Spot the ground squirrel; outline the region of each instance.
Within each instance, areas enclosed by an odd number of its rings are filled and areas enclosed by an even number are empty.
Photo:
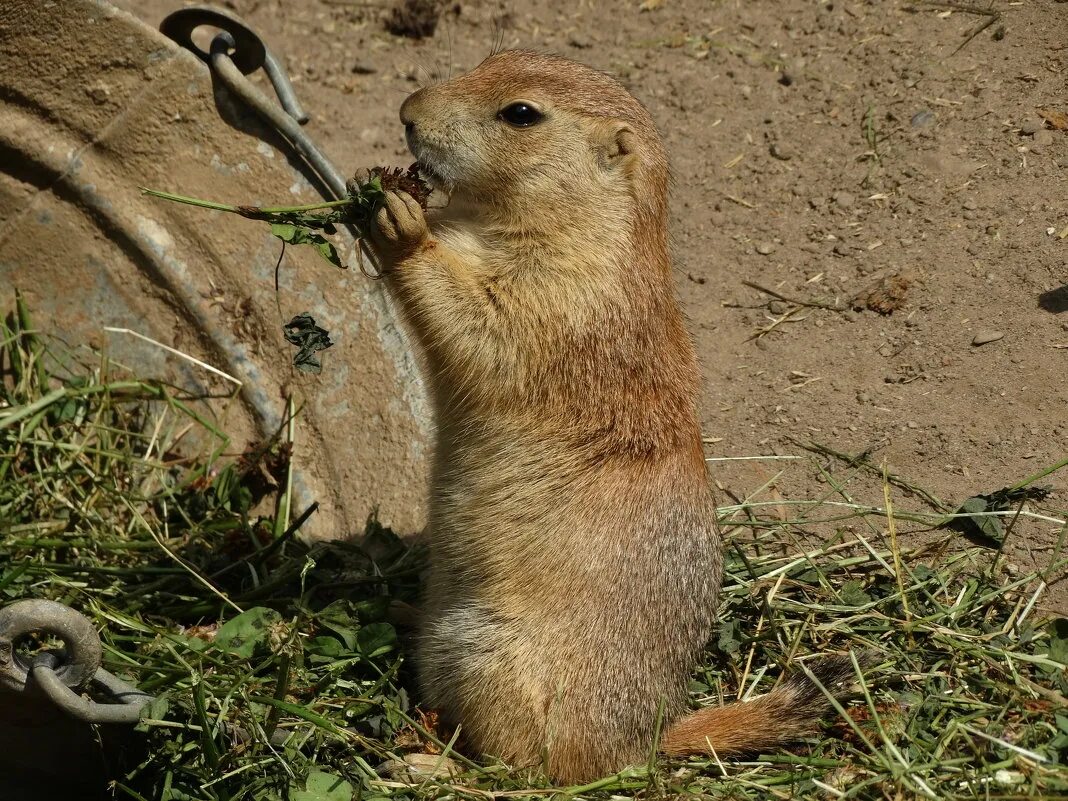
[[[523,51],[496,52],[469,74],[413,93],[400,108],[409,146],[425,173],[451,200],[429,220],[412,197],[392,191],[372,225],[371,238],[389,289],[421,351],[437,425],[429,520],[430,568],[418,663],[424,702],[461,730],[470,751],[495,755],[516,766],[541,765],[559,781],[582,781],[645,759],[660,726],[662,751],[676,754],[714,749],[719,755],[768,747],[806,731],[824,695],[806,680],[790,679],[757,701],[684,714],[688,676],[713,628],[723,560],[695,405],[699,382],[695,352],[674,293],[667,233],[668,168],[663,146],[648,112],[616,80],[563,58]],[[831,661],[821,671],[827,682],[841,678],[844,663]]]

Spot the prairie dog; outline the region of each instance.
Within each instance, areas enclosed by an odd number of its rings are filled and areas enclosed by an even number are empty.
[[[417,660],[424,701],[461,729],[469,750],[497,756],[516,766],[541,766],[556,780],[576,783],[646,759],[659,725],[666,753],[715,750],[719,755],[767,747],[806,731],[823,695],[803,681],[788,680],[760,700],[684,715],[688,677],[713,628],[723,562],[696,411],[699,380],[695,352],[674,293],[667,239],[668,166],[662,143],[647,110],[614,79],[570,60],[526,51],[495,53],[467,75],[413,93],[400,108],[409,147],[432,182],[450,196],[449,206],[429,220],[405,193],[389,193],[370,234],[389,288],[420,350],[438,424],[430,490],[430,572]]]

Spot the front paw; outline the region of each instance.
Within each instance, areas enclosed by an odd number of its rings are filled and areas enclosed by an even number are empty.
[[[430,239],[430,231],[423,211],[418,202],[405,192],[392,190],[385,193],[384,202],[373,218],[368,232],[372,247],[385,264],[394,264],[426,246]]]

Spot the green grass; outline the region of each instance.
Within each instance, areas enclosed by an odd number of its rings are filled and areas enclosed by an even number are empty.
[[[361,542],[304,545],[288,518],[289,447],[283,436],[238,454],[223,431],[227,398],[201,399],[180,388],[134,378],[97,354],[64,346],[36,331],[21,305],[0,331],[0,603],[27,597],[51,597],[85,612],[101,630],[106,667],[158,697],[137,732],[146,750],[131,750],[108,795],[123,799],[171,799],[331,801],[432,798],[887,798],[1010,799],[1068,796],[1068,621],[1040,618],[1045,592],[1065,572],[1065,512],[1036,501],[1001,514],[1010,541],[1030,525],[1050,542],[1041,572],[1022,571],[999,549],[975,547],[945,524],[952,516],[911,491],[901,476],[885,472],[873,482],[870,462],[810,450],[782,465],[821,471],[826,491],[822,497],[788,501],[760,492],[721,509],[728,546],[720,627],[691,683],[695,705],[751,696],[769,690],[787,665],[797,669],[809,655],[873,648],[883,660],[864,674],[856,699],[813,741],[748,762],[654,760],[582,787],[554,788],[538,776],[460,757],[414,706],[405,643],[388,621],[393,601],[418,603],[418,575],[424,556],[371,519]],[[382,767],[397,755],[427,750],[452,756],[457,768],[449,777],[401,781]]]

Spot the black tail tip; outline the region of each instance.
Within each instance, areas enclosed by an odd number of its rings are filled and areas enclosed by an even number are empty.
[[[864,671],[878,664],[881,660],[881,654],[874,649],[866,649],[849,654],[824,656],[806,664],[809,673],[799,670],[794,672],[787,680],[788,688],[794,692],[800,705],[816,707],[829,705],[824,690],[836,699],[849,695],[861,679]],[[861,675],[857,675],[859,666]]]

